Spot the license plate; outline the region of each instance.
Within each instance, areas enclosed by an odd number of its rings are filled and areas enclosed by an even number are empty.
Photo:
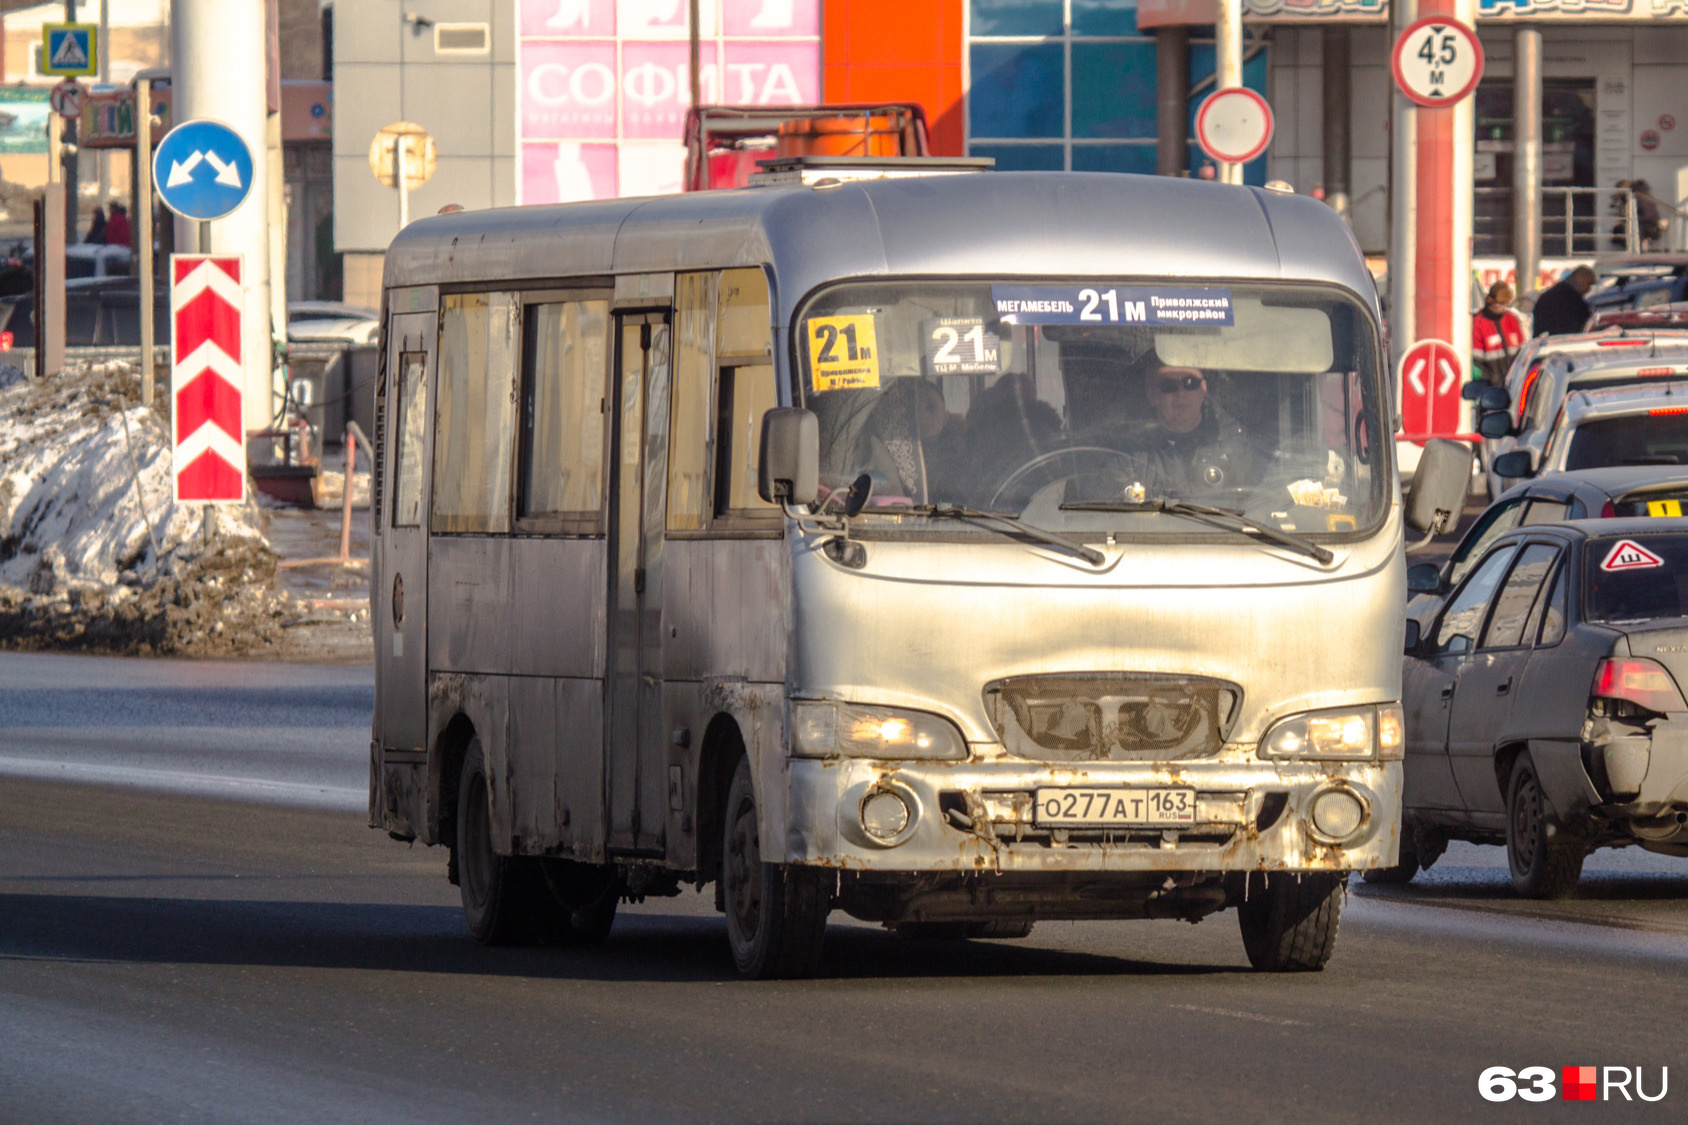
[[[1035,792],[1034,820],[1036,824],[1046,826],[1097,825],[1150,826],[1189,824],[1195,823],[1196,791],[1186,788],[1043,788]]]

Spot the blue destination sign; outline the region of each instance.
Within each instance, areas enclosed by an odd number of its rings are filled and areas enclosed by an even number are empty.
[[[992,285],[992,301],[998,316],[1004,323],[1027,325],[1167,325],[1230,326],[1234,323],[1231,291],[1227,288],[1187,288],[1096,285],[1088,286]]]

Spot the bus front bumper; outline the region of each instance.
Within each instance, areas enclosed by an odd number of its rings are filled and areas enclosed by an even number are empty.
[[[856,759],[788,759],[784,862],[866,872],[1147,872],[1348,871],[1393,866],[1398,860],[1402,771],[1401,762],[1269,762],[1229,755],[1226,759],[1165,763],[1054,763],[1007,760],[956,762],[881,762]],[[1172,824],[1069,824],[1056,828],[1036,812],[1034,793],[1056,789],[1117,790],[1132,796],[1144,791],[1194,790],[1195,811],[1188,821]]]

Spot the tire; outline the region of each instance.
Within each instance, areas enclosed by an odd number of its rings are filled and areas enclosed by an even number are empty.
[[[545,884],[541,861],[531,857],[502,856],[496,852],[491,835],[490,795],[482,747],[477,737],[470,742],[462,770],[458,793],[455,857],[461,898],[468,928],[475,940],[487,946],[522,944],[555,934],[560,926],[567,927],[567,918]]]
[[[733,776],[724,813],[721,875],[729,944],[738,973],[749,979],[778,979],[809,976],[819,964],[834,877],[830,870],[762,862],[755,795],[749,760],[741,757]]]
[[[1361,873],[1363,880],[1369,883],[1385,885],[1403,885],[1411,882],[1421,868],[1416,833],[1412,824],[1403,819],[1398,862],[1394,866],[1366,870]]]
[[[1551,842],[1548,835],[1549,821],[1545,797],[1529,754],[1523,753],[1515,760],[1508,789],[1506,845],[1511,876],[1516,892],[1525,898],[1548,899],[1568,898],[1575,892],[1586,853],[1580,843]]]
[[[1238,906],[1240,928],[1248,960],[1257,971],[1274,972],[1322,971],[1333,953],[1339,929],[1346,873],[1319,873],[1299,875],[1279,873],[1267,877],[1264,887],[1251,888],[1247,900]]]

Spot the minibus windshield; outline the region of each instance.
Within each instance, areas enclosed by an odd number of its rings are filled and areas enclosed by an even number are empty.
[[[1361,533],[1376,527],[1386,507],[1387,455],[1372,321],[1358,303],[1326,287],[1134,281],[1069,283],[904,281],[838,284],[809,301],[796,327],[798,401],[819,417],[821,502],[866,472],[874,484],[862,516],[897,516],[907,526],[933,505],[954,504],[1011,514],[1049,530],[1114,534],[1222,534],[1172,514],[1156,501],[1192,502],[1242,514],[1259,526],[1317,536]]]

